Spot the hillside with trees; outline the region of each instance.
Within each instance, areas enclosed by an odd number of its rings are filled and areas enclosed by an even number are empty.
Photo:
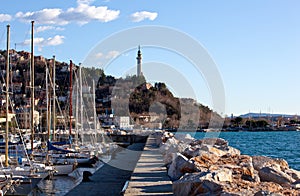
[[[116,78],[105,74],[103,70],[95,67],[82,67],[82,73],[86,80],[87,84],[91,86],[93,80],[96,81],[96,104],[98,105],[97,112],[99,115],[112,113],[119,116],[130,116],[133,121],[137,121],[140,116],[149,115],[153,117],[152,121],[162,123],[164,128],[175,129],[195,129],[199,127],[203,128],[207,128],[212,115],[217,116],[217,118],[221,118],[220,116],[207,107],[191,99],[184,99],[175,97],[167,87],[167,84],[159,82],[150,85],[143,76],[138,77],[134,75],[123,78]],[[15,97],[16,94],[25,95],[26,99],[30,97],[30,90],[29,86],[30,76],[30,53],[22,51],[11,50],[11,67],[12,83],[17,84],[21,84],[20,90],[13,93]],[[48,67],[50,75],[52,74],[53,59],[47,59],[41,56],[35,56],[35,77],[36,95],[39,100],[39,107],[45,107],[46,94],[42,93],[46,88],[46,67]],[[56,69],[55,68],[56,97],[67,97],[69,88],[69,63],[61,62],[55,61]],[[6,50],[0,51],[0,67],[2,71],[0,75],[0,82],[4,85],[5,71],[5,60]],[[15,107],[26,107],[26,103],[23,96],[17,96],[21,98],[14,98]],[[68,103],[62,99],[59,103],[61,110],[68,110]],[[73,65],[73,78],[78,72],[79,65]]]

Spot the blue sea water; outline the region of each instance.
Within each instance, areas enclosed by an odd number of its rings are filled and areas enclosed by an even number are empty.
[[[240,150],[241,154],[254,155],[261,155],[268,156],[274,158],[282,158],[286,160],[291,168],[298,170],[300,170],[300,132],[294,131],[276,131],[272,132],[210,132],[206,133],[202,132],[183,132],[188,133],[193,137],[197,139],[201,139],[205,137],[217,137],[222,138],[228,141],[230,146],[234,147]]]

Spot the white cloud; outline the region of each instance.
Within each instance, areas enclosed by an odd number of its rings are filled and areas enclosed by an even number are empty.
[[[88,4],[88,5],[95,1],[96,0],[77,0],[77,4]]]
[[[61,45],[63,42],[64,36],[59,35],[55,35],[57,36],[47,38],[47,39],[40,37],[35,37],[34,40],[34,45],[38,46],[39,51],[41,51],[43,47],[48,46],[52,46]],[[23,42],[23,45],[28,45],[32,42],[30,41],[32,40],[28,39]]]
[[[48,46],[52,46],[61,45],[63,42],[64,36],[57,35],[52,38],[51,37],[46,40],[45,45]]]
[[[39,27],[35,28],[35,32],[38,33],[51,30],[61,31],[65,29],[64,28],[52,26],[37,26]]]
[[[94,55],[96,56],[94,57],[98,58],[102,58],[103,57],[103,53],[100,52]]]
[[[96,58],[99,59],[103,58],[106,59],[111,59],[117,57],[120,53],[119,51],[113,50],[111,51],[110,51],[105,54],[101,52],[100,52],[96,54],[95,55]]]
[[[7,14],[0,14],[0,22],[3,22],[10,21],[12,18],[13,17]]]
[[[105,57],[107,59],[111,59],[116,57],[120,54],[119,51],[112,50],[114,51],[109,51]]]
[[[142,21],[146,19],[148,19],[152,21],[156,19],[158,15],[156,12],[140,11],[142,12],[136,12],[132,14],[131,15],[131,20],[134,22],[138,22]]]
[[[68,22],[59,18],[59,17],[62,12],[62,10],[60,9],[44,9],[34,12],[30,12],[22,13],[24,12],[19,12],[14,16],[17,18],[21,20],[21,21],[28,22],[33,20],[39,24],[51,24],[64,25],[68,23]]]
[[[25,12],[27,13],[19,12],[16,14],[16,18],[20,19],[21,21],[28,22],[33,20],[40,24],[48,24],[65,25],[74,22],[82,25],[92,21],[108,22],[114,20],[119,17],[120,11],[118,10],[111,10],[104,6],[95,7],[97,6],[91,6],[90,4],[94,0],[78,0],[77,3],[78,3],[77,7],[73,8],[73,7],[69,8],[65,11],[60,9],[45,9],[33,12]]]

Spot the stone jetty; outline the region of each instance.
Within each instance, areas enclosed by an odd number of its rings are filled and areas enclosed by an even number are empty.
[[[241,154],[239,150],[230,146],[226,140],[219,138],[205,138],[200,140],[196,140],[189,135],[174,134],[166,132],[157,136],[160,140],[160,151],[163,155],[164,162],[167,167],[167,171],[169,176],[173,182],[172,186],[174,195],[252,195],[258,196],[269,195],[277,196],[278,195],[300,195],[300,172],[290,168],[287,162],[282,159],[275,159],[263,156],[251,156]]]

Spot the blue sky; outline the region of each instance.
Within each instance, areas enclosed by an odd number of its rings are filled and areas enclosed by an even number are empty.
[[[67,62],[71,59],[77,64],[84,62],[89,53],[102,41],[114,34],[127,29],[149,25],[154,25],[164,26],[185,33],[203,46],[210,55],[216,65],[221,76],[224,87],[226,100],[226,108],[224,113],[237,115],[249,112],[262,112],[296,114],[300,114],[300,95],[298,78],[300,73],[300,2],[296,0],[259,0],[245,1],[233,0],[225,1],[208,0],[204,1],[200,0],[129,0],[82,0],[78,1],[74,0],[63,1],[59,0],[48,0],[40,1],[28,0],[24,3],[16,0],[3,1],[0,10],[0,48],[6,49],[6,25],[11,24],[11,48],[30,51],[30,47],[27,43],[30,38],[30,21],[35,19],[35,54],[51,58],[54,54],[58,60]],[[160,72],[160,67],[168,67],[165,74],[156,80],[174,82],[174,86],[169,85],[175,95],[183,97],[193,97],[203,104],[213,107],[209,86],[203,75],[194,72],[192,63],[182,56],[166,49],[142,46],[143,60],[146,69],[148,65]],[[110,65],[105,71],[110,74],[117,76],[124,76],[135,72],[135,64],[136,48],[130,48],[127,52],[115,50],[98,53],[98,63],[94,67],[102,67],[101,63],[109,61]],[[177,78],[172,81],[172,75],[169,71],[174,69],[182,75],[191,90],[184,91],[186,87],[176,85]],[[144,35],[136,35],[140,39]]]

